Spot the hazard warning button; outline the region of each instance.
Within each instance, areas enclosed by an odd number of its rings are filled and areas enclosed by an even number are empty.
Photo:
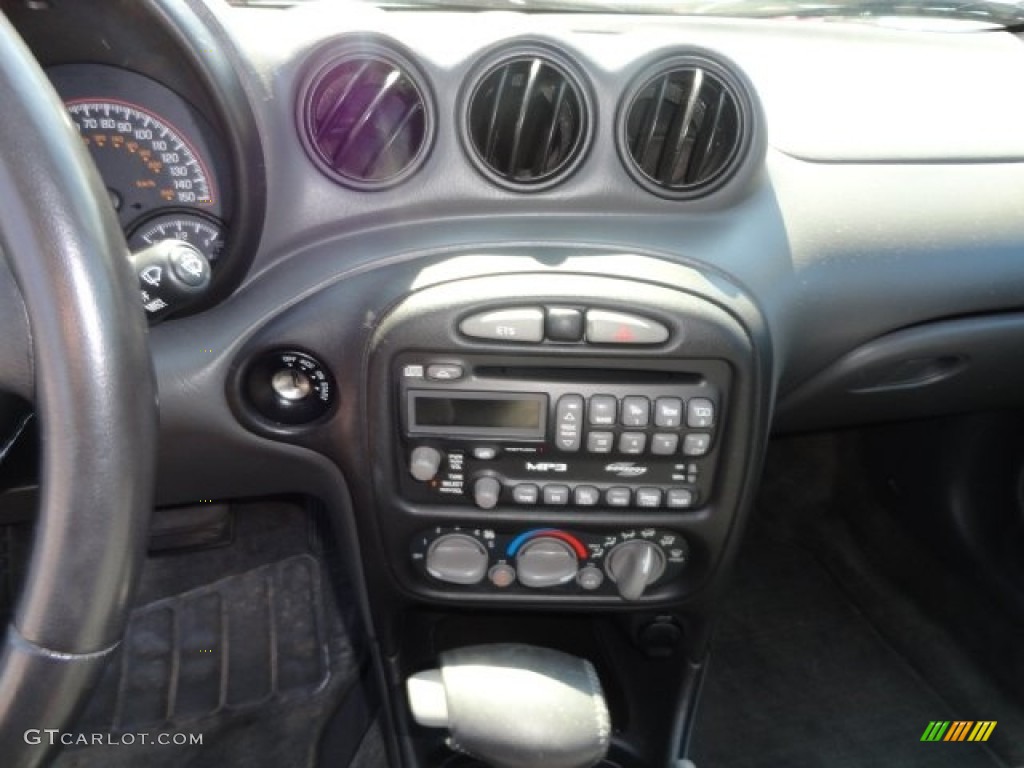
[[[669,331],[663,324],[647,318],[631,314],[605,310],[590,309],[586,314],[586,342],[597,344],[630,344],[645,345],[662,343],[668,339]]]

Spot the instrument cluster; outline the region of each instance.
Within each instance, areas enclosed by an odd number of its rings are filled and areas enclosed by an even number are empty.
[[[215,271],[228,241],[233,192],[222,141],[209,122],[195,107],[171,89],[145,76],[113,66],[94,64],[67,64],[50,68],[48,73],[101,174],[132,251],[137,251],[161,241],[175,239],[190,243],[204,253]]]

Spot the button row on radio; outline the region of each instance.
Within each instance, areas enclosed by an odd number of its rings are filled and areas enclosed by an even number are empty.
[[[689,509],[695,501],[694,491],[688,488],[673,488],[665,490],[654,487],[640,487],[634,491],[627,486],[609,488],[604,493],[604,501],[607,506],[619,508],[633,506],[644,509],[652,509],[664,507],[672,509]],[[513,501],[521,505],[535,505],[540,501],[547,506],[568,506],[571,497],[573,505],[583,507],[597,506],[601,500],[601,491],[594,486],[580,485],[573,489],[561,484],[549,484],[539,487],[533,484],[518,484],[512,490]]]
[[[624,432],[619,435],[617,443],[613,432],[601,431],[592,431],[587,434],[586,449],[588,453],[611,453],[616,446],[619,453],[630,455],[642,455],[647,448],[647,434],[642,432]],[[658,456],[671,456],[678,452],[680,441],[679,435],[674,433],[656,433],[650,437],[650,454]],[[710,449],[711,437],[710,433],[690,433],[683,438],[683,455],[697,457],[705,455]],[[570,450],[563,447],[563,443],[559,440],[559,449]]]
[[[617,422],[626,427],[647,427],[650,422],[652,406],[651,400],[644,396],[633,395],[624,397],[621,402],[621,414],[618,399],[611,395],[595,395],[590,398],[588,413],[588,421],[591,426],[614,426]],[[682,398],[665,397],[655,399],[653,406],[655,427],[676,428],[682,426],[684,405]],[[691,428],[708,429],[714,426],[715,418],[714,402],[707,398],[692,398],[686,404],[686,426]],[[565,397],[578,398],[578,394]]]

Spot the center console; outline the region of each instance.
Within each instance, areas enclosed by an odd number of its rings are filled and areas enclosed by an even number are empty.
[[[742,288],[721,275],[666,259],[595,249],[539,246],[523,251],[398,259],[326,288],[262,331],[238,368],[234,399],[253,430],[329,457],[343,473],[351,498],[351,531],[383,678],[403,768],[476,766],[448,750],[443,734],[413,718],[405,681],[420,679],[460,649],[523,646],[551,650],[591,663],[607,701],[611,729],[605,768],[673,767],[684,748],[718,604],[757,482],[771,413],[771,345],[760,310]],[[309,396],[292,402],[306,381]]]
[[[592,660],[607,692],[615,735],[607,766],[669,766],[679,757],[699,683],[711,615],[759,468],[767,420],[767,340],[759,335],[760,317],[739,290],[725,291],[704,279],[675,287],[643,278],[639,259],[635,277],[559,273],[494,275],[441,283],[408,295],[380,323],[370,345],[369,412],[375,485],[377,530],[390,574],[416,605],[403,618],[396,677],[414,675],[454,648],[489,642],[531,642]],[[409,734],[425,766],[442,759],[436,736],[411,724]]]
[[[475,604],[606,606],[677,604],[699,596],[720,562],[754,458],[759,372],[751,335],[732,311],[691,293],[629,279],[580,275],[507,275],[469,279],[424,290],[407,298],[383,321],[372,343],[371,387],[374,423],[386,425],[374,438],[379,528],[394,576],[410,594],[463,607]]]
[[[713,611],[758,473],[767,426],[768,345],[757,309],[729,283],[675,267],[676,284],[644,274],[656,261],[636,258],[637,273],[629,277],[557,270],[469,277],[430,285],[405,296],[379,323],[370,343],[367,405],[375,492],[374,520],[385,567],[410,606],[401,617],[394,667],[395,682],[430,668],[444,652],[481,643],[531,643],[591,660],[606,691],[615,735],[606,765],[619,767],[672,765],[679,756],[697,692]],[[443,764],[444,749],[435,734],[409,723],[408,737],[420,765]]]

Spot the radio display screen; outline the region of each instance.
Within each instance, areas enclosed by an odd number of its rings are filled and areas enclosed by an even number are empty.
[[[467,393],[454,395],[418,392],[411,395],[411,420],[412,431],[445,433],[466,432],[474,434],[482,434],[493,430],[496,437],[499,433],[518,436],[543,436],[546,417],[546,396],[534,393],[511,395],[495,393]]]

